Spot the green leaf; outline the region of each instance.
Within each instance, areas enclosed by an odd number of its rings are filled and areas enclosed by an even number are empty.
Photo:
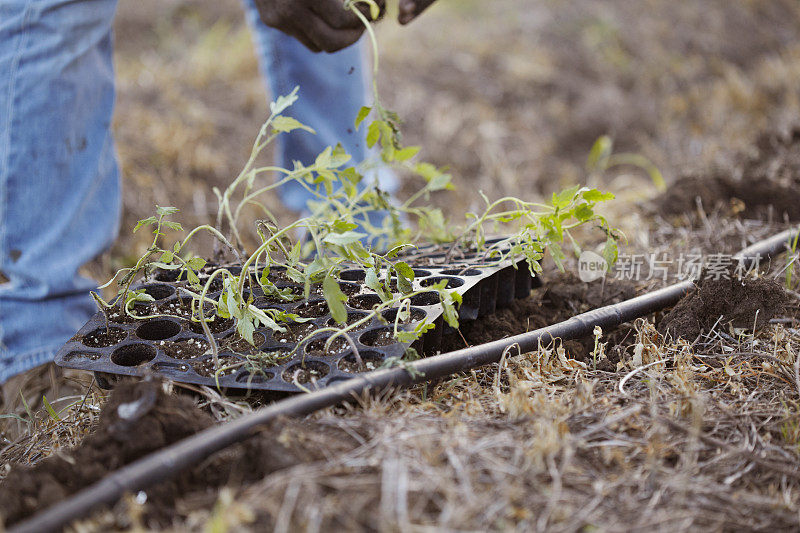
[[[589,172],[599,171],[602,172],[608,167],[608,160],[612,152],[613,146],[613,141],[609,136],[604,135],[599,137],[592,147],[587,158],[586,167]]]
[[[415,276],[413,269],[405,262],[402,261],[394,264],[394,269],[400,274],[412,281],[414,280]]]
[[[167,206],[167,207],[156,206],[156,210],[158,215],[162,216],[168,216],[176,213],[180,210],[178,208],[174,207]]]
[[[241,319],[244,315],[240,305],[242,302],[242,296],[237,292],[238,284],[238,278],[234,276],[224,280],[224,290],[222,297],[229,312],[234,318]]]
[[[408,294],[412,292],[413,288],[412,285],[411,280],[398,272],[397,277],[397,287],[400,292],[404,294]]]
[[[358,228],[358,224],[342,219],[336,219],[332,224],[333,230],[337,233],[343,233],[350,230],[354,230]]]
[[[51,419],[57,422],[62,421],[50,403],[43,394],[43,404]]]
[[[301,129],[314,134],[317,132],[314,129],[306,125],[291,117],[280,115],[273,118],[272,125],[273,129],[278,132],[290,132],[297,129]]]
[[[155,301],[154,297],[146,293],[144,289],[137,290],[128,291],[126,301],[126,306],[139,302],[143,303],[147,303]]]
[[[562,272],[564,271],[563,263],[565,256],[562,247],[554,242],[551,242],[548,247],[548,249],[555,264],[558,269]]]
[[[141,227],[157,223],[157,219],[152,216],[145,219],[139,220],[135,226],[133,230],[134,233],[138,231]]]
[[[265,266],[261,271],[261,275],[258,279],[259,285],[264,286],[273,286],[272,282],[268,278],[270,271],[269,266]]]
[[[454,186],[450,183],[452,178],[450,174],[441,173],[432,178],[428,185],[429,190],[432,191],[444,190],[445,189],[452,190]]]
[[[358,114],[355,120],[355,127],[357,131],[363,121],[368,117],[372,110],[372,108],[368,106],[362,106],[358,113]]]
[[[254,338],[255,326],[252,322],[249,315],[244,315],[241,319],[237,320],[237,330],[241,337],[245,339],[251,345],[255,346]]]
[[[449,291],[443,288],[444,286],[444,281],[440,284],[442,285],[436,284],[443,308],[443,313],[445,321],[453,328],[458,328],[458,313],[455,305],[461,305],[462,299],[460,294],[454,291]]]
[[[402,162],[408,160],[412,158],[419,153],[420,147],[416,146],[412,146],[395,151],[394,156],[395,160]]]
[[[201,269],[206,265],[206,261],[199,257],[194,257],[187,261],[186,266],[191,269],[197,271]]]
[[[160,257],[158,261],[166,263],[170,263],[172,262],[174,257],[174,253],[171,251],[164,251]]]
[[[331,161],[328,168],[338,168],[345,164],[351,160],[351,156],[348,154],[340,143],[338,143],[332,152]]]
[[[291,106],[298,98],[297,94],[300,87],[296,86],[291,93],[285,96],[279,96],[274,102],[270,103],[270,110],[273,115],[277,115],[283,112],[287,108]]]
[[[427,238],[435,242],[446,242],[451,240],[451,236],[448,230],[448,225],[441,210],[437,209],[423,209],[420,215],[419,222],[420,226]]]
[[[612,193],[604,193],[596,189],[588,189],[581,193],[582,198],[589,202],[595,202],[609,201],[614,199],[615,195]]]
[[[365,280],[365,285],[378,294],[382,301],[389,301],[392,297],[391,292],[387,290],[384,284],[380,281],[376,267],[367,268]]]
[[[348,297],[342,291],[336,279],[329,272],[325,277],[323,281],[323,294],[331,313],[332,318],[339,324],[346,324],[347,316],[347,311],[344,304]]]
[[[286,275],[293,281],[300,283],[305,283],[306,278],[302,272],[296,268],[289,266],[286,271]],[[308,269],[307,273],[310,278],[312,276],[312,272]]]
[[[294,245],[290,251],[289,256],[287,259],[291,264],[295,264],[300,261],[301,253],[303,244],[303,240],[298,240]]]
[[[372,149],[379,140],[381,131],[379,121],[375,121],[370,124],[367,132],[366,141],[368,147]]]
[[[164,263],[157,261],[154,262],[149,265],[155,268],[160,268],[166,270],[174,270],[183,269],[182,265],[178,264],[170,264]],[[103,286],[98,288],[104,288]]]
[[[181,224],[176,222],[168,221],[163,221],[162,224],[167,227],[175,231],[183,231],[183,228]]]
[[[320,170],[317,175],[318,176],[314,183],[323,183],[327,197],[332,195],[334,186],[337,180],[334,172],[327,170]]]
[[[401,252],[407,248],[416,248],[416,246],[412,244],[408,243],[404,243],[396,246],[392,248],[386,253],[385,257],[388,259],[394,258]]]
[[[30,425],[31,422],[20,416],[15,414],[3,414],[1,415],[0,416],[0,420],[7,419],[13,419]]]
[[[610,269],[616,262],[618,258],[618,245],[616,241],[613,237],[609,235],[604,246],[603,250],[602,255],[606,262]]]
[[[231,314],[228,309],[225,296],[224,294],[220,296],[220,299],[217,303],[217,307],[216,312],[217,316],[222,317],[220,318],[226,319],[231,318]]]
[[[345,184],[349,184],[356,185],[362,181],[363,177],[354,167],[348,167],[339,173],[340,178]]]
[[[328,145],[317,157],[315,161],[315,166],[319,169],[326,169],[330,168],[332,152],[332,148]]]
[[[278,316],[273,314],[274,310],[262,310],[250,305],[248,309],[253,318],[254,325],[260,324],[273,330],[279,332],[285,332],[287,329],[279,325],[272,316]]]
[[[552,205],[557,208],[564,208],[568,206],[573,200],[576,194],[579,190],[581,186],[576,186],[565,189],[558,193],[553,193],[552,200]]]
[[[406,262],[399,262],[393,265],[397,278],[397,287],[401,293],[406,294],[410,293],[412,290],[412,282],[414,279],[414,271]]]
[[[426,332],[435,328],[435,324],[423,322],[421,322],[412,330],[397,330],[395,337],[400,342],[411,343],[419,338]]]
[[[584,222],[591,219],[595,215],[593,210],[588,204],[583,203],[576,207],[574,211],[574,215],[579,221]]]
[[[34,416],[28,404],[22,391],[20,389],[19,394],[22,403],[29,418],[29,424],[34,418]]]
[[[342,233],[332,233],[327,235],[323,240],[324,243],[342,246],[347,246],[354,243],[367,236],[366,233],[351,231],[346,231]]]
[[[441,173],[438,168],[433,165],[429,163],[423,162],[419,162],[414,167],[414,172],[415,172],[429,182]]]

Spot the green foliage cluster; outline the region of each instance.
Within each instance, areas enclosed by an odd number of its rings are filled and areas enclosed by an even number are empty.
[[[585,187],[574,187],[553,195],[550,204],[526,202],[512,196],[493,201],[482,195],[486,207],[479,213],[469,213],[463,226],[447,221],[441,209],[427,205],[432,192],[453,189],[451,175],[432,164],[416,160],[421,148],[402,145],[398,116],[382,106],[376,87],[372,106],[362,108],[355,120],[356,128],[366,127],[367,144],[380,152],[382,164],[423,178],[424,185],[401,204],[395,204],[387,193],[366,182],[372,170],[367,163],[354,167],[341,145],[326,148],[310,166],[296,161],[292,169],[257,165],[258,155],[280,135],[300,129],[313,134],[313,129],[286,114],[298,97],[298,87],[289,94],[280,96],[270,105],[270,115],[259,131],[244,168],[224,191],[213,189],[219,204],[214,225],[206,224],[185,232],[181,225],[171,219],[178,209],[156,206],[156,215],[139,221],[133,231],[151,228],[154,241],[132,267],[120,270],[104,287],[117,284],[117,298],[111,304],[94,295],[99,305],[107,314],[110,309],[138,318],[151,318],[136,314],[136,305],[154,300],[144,291],[131,290],[132,281],[157,269],[176,271],[178,278],[188,282],[181,292],[192,299],[192,319],[203,326],[219,371],[218,347],[208,325],[215,320],[233,318],[239,335],[254,345],[255,328],[264,327],[283,333],[288,323],[306,320],[290,312],[256,307],[251,296],[257,287],[267,296],[286,302],[309,297],[312,288],[320,287],[336,326],[315,331],[310,336],[331,333],[326,347],[339,336],[353,343],[347,334],[390,308],[398,308],[393,328],[397,340],[410,343],[434,325],[424,323],[407,332],[402,324],[410,317],[410,298],[422,291],[413,290],[414,272],[401,253],[424,241],[441,244],[451,251],[471,248],[483,255],[483,260],[501,262],[509,256],[525,255],[532,273],[540,269],[539,262],[547,250],[559,266],[565,255],[560,244],[567,238],[577,254],[580,247],[569,231],[586,223],[600,227],[607,237],[604,255],[611,265],[617,258],[617,236],[606,220],[595,211],[598,204],[613,199],[613,195]],[[261,199],[289,180],[298,183],[314,196],[309,214],[282,228]],[[339,282],[339,272],[356,264],[366,271],[365,285],[379,296],[382,301],[360,320],[347,324],[346,299]],[[205,260],[189,251],[188,244],[200,232],[211,233],[217,242],[216,257],[226,257],[229,265],[207,270]],[[243,209],[255,207],[263,214],[256,227],[260,241],[254,249],[246,250],[239,229]],[[456,327],[461,296],[441,283],[423,289],[438,292],[447,323]],[[377,42],[368,18],[355,8],[360,1],[369,4],[374,17],[377,6],[370,0],[348,0],[345,5],[363,19],[373,46],[376,72],[378,67]],[[304,287],[302,296],[271,281],[269,273],[278,266],[290,280]],[[248,356],[254,370],[274,359],[294,354],[261,354]],[[375,210],[385,214],[382,225],[376,227],[367,215]],[[488,233],[509,235],[501,241],[487,244]],[[216,299],[210,298],[212,284],[221,282],[222,291]],[[267,185],[259,179],[263,174],[280,176]],[[170,239],[173,233],[185,233],[182,239]]]

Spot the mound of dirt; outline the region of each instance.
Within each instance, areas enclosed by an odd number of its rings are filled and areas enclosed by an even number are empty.
[[[742,181],[719,175],[706,176],[690,174],[680,177],[656,202],[657,209],[663,216],[672,216],[695,211],[698,197],[705,210],[721,208],[727,213],[732,215],[737,214],[745,217],[758,219],[766,217],[770,209],[779,220],[786,216],[791,220],[800,220],[799,186],[786,186],[758,176]]]
[[[800,125],[785,132],[773,131],[761,134],[750,153],[738,155],[730,175],[715,171],[705,174],[688,174],[681,177],[655,202],[657,210],[663,215],[670,216],[695,211],[698,197],[706,210],[722,208],[727,214],[759,219],[766,217],[770,211],[780,220],[785,216],[794,221],[800,218]]]
[[[33,466],[15,466],[0,486],[0,498],[5,525],[10,525],[67,497],[97,481],[109,473],[154,451],[191,435],[212,425],[214,421],[210,415],[202,411],[187,397],[167,395],[159,384],[154,382],[122,383],[115,388],[109,401],[104,407],[98,427],[76,449],[50,457]],[[296,453],[279,442],[275,431],[266,431],[257,437],[230,448],[175,478],[163,482],[147,490],[147,503],[144,517],[149,526],[166,525],[175,517],[174,502],[187,493],[208,495],[208,505],[212,505],[216,497],[215,489],[229,483],[254,481],[275,470],[297,464],[299,456],[313,458],[320,455],[306,449]],[[325,442],[337,444],[337,436],[328,436]],[[291,442],[283,437],[282,442]]]
[[[460,330],[463,339],[458,335],[453,335],[443,341],[443,350],[448,351],[464,348],[464,340],[470,345],[477,345],[544,327],[567,319],[577,314],[634,297],[636,291],[635,286],[631,281],[610,279],[585,283],[572,273],[559,273],[548,277],[543,287],[537,290],[528,298],[515,300],[511,305],[492,314],[474,321],[461,323]],[[565,346],[573,359],[585,361],[594,344],[590,338],[583,341],[566,341]]]
[[[682,338],[691,342],[704,332],[709,331],[719,320],[721,325],[748,329],[759,328],[772,318],[785,311],[789,300],[782,286],[774,279],[761,278],[742,281],[730,275],[728,279],[703,278],[699,283],[695,292],[683,298],[662,320],[658,326],[659,333],[670,335],[674,339]]]

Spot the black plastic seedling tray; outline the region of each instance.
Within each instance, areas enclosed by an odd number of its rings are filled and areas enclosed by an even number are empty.
[[[219,349],[219,361],[230,369],[215,375],[214,361],[200,323],[171,317],[140,319],[111,317],[107,331],[105,315],[97,312],[57,354],[55,361],[59,366],[95,372],[105,382],[104,376],[142,376],[157,374],[174,381],[222,388],[290,392],[319,388],[353,377],[356,373],[376,369],[391,357],[402,357],[410,344],[399,342],[391,335],[395,309],[384,311],[385,322],[375,318],[350,334],[363,364],[359,365],[351,345],[344,339],[335,339],[328,351],[323,349],[329,334],[316,335],[298,347],[296,342],[313,331],[334,324],[323,299],[312,291],[310,299],[278,304],[254,293],[255,305],[261,308],[280,308],[313,320],[308,322],[287,324],[287,333],[278,333],[266,328],[256,329],[257,348],[236,336],[234,321],[217,318],[210,325]],[[473,253],[452,256],[435,248],[423,248],[404,258],[415,270],[414,290],[418,290],[444,279],[448,280],[448,287],[463,295],[458,317],[462,321],[473,320],[508,305],[513,299],[527,297],[539,279],[532,276],[524,259],[508,260],[497,265],[495,260],[485,260]],[[410,329],[421,321],[436,324],[434,328],[413,344],[419,353],[432,354],[440,350],[442,338],[450,329],[444,322],[437,292],[429,292],[412,297]],[[341,273],[341,286],[349,298],[346,304],[349,321],[365,315],[381,299],[362,283],[366,272],[354,267]],[[164,281],[140,285],[156,300],[144,310],[147,314],[181,314],[191,300],[179,295],[185,282]],[[255,369],[247,353],[272,353],[279,355],[291,352],[296,346],[298,351],[290,357],[278,358]]]

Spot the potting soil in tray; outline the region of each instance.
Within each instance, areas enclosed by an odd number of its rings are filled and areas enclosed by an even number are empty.
[[[383,311],[383,320],[376,317],[348,333],[352,343],[341,336],[326,348],[327,333],[305,338],[314,331],[335,325],[323,298],[312,289],[310,297],[286,303],[253,294],[255,305],[260,308],[282,309],[312,320],[284,324],[284,333],[261,327],[254,333],[255,347],[237,335],[234,320],[217,317],[208,324],[219,348],[218,367],[214,361],[200,323],[191,320],[191,299],[178,291],[186,282],[160,281],[139,286],[156,300],[152,303],[136,306],[136,314],[166,314],[179,316],[138,319],[111,314],[107,328],[105,315],[97,312],[57,354],[55,361],[60,366],[96,372],[102,382],[104,375],[142,376],[157,374],[174,381],[225,388],[293,392],[319,388],[352,377],[358,373],[376,369],[391,357],[402,357],[410,344],[398,342],[392,334],[397,308]],[[415,270],[414,291],[447,279],[449,287],[462,295],[463,303],[458,309],[460,321],[473,320],[507,305],[515,298],[527,297],[539,281],[531,275],[524,259],[508,260],[498,265],[495,260],[484,261],[475,254],[451,254],[429,247],[420,249],[404,258]],[[431,354],[440,350],[443,333],[450,329],[443,321],[438,293],[428,292],[411,297],[411,318],[402,328],[412,329],[422,321],[436,325],[412,346],[420,353]],[[364,285],[365,272],[357,267],[340,272],[340,285],[347,296],[348,323],[353,323],[366,315],[381,299]],[[293,286],[290,281],[280,279],[281,270],[273,268],[270,274],[279,287]],[[164,279],[170,272],[164,271],[155,279]],[[214,291],[208,296],[215,299],[219,293]]]

